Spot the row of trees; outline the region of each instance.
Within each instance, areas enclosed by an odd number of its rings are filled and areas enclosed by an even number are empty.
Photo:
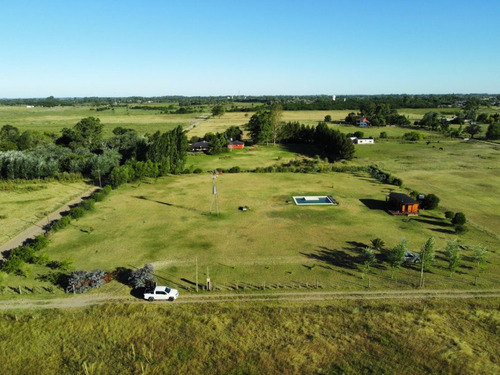
[[[281,123],[281,116],[282,111],[280,106],[276,105],[267,111],[260,111],[253,115],[247,125],[247,129],[253,142],[256,143],[274,144],[279,143],[289,143],[312,144],[316,146],[320,155],[327,158],[331,163],[343,159],[348,160],[352,159],[354,152],[354,147],[351,140],[344,134],[336,130],[330,129],[325,122],[321,122],[315,127],[308,126],[295,122]]]
[[[408,254],[408,242],[404,237],[397,245],[390,249],[384,250],[385,243],[381,238],[372,239],[372,247],[367,247],[363,249],[359,257],[363,278],[366,273],[369,273],[376,261],[374,249],[385,252],[385,258],[391,269],[391,278],[393,278],[397,270],[403,265]],[[430,272],[434,266],[435,254],[435,241],[434,237],[430,237],[422,246],[418,255],[420,274],[419,286],[423,287],[425,283],[424,272]],[[460,266],[462,258],[460,248],[456,240],[448,241],[444,251],[444,255],[447,262],[451,278]],[[472,254],[472,259],[476,267],[475,284],[480,274],[484,270],[488,250],[480,244],[471,248]]]

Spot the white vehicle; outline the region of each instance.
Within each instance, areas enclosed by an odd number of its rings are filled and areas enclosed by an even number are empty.
[[[163,300],[174,301],[178,296],[179,295],[178,290],[169,288],[170,287],[162,286],[156,286],[152,289],[146,290],[144,294],[144,299],[147,300],[151,302],[157,300]]]

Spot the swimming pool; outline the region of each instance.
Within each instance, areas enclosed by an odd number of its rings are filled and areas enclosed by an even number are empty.
[[[337,205],[338,203],[330,196],[293,196],[294,201],[296,205]]]

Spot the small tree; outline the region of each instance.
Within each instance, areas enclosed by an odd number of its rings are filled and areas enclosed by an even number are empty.
[[[404,261],[405,252],[407,251],[408,245],[407,241],[404,237],[399,244],[395,246],[392,250],[389,251],[387,259],[389,264],[391,268],[391,280],[394,276],[395,270],[400,268]]]
[[[464,225],[466,222],[466,217],[464,213],[462,212],[458,212],[453,216],[452,220],[452,224],[456,226],[460,225]]]
[[[445,217],[450,220],[452,220],[454,218],[455,214],[454,212],[450,211],[446,211],[445,213]]]
[[[324,121],[327,122],[331,122],[332,120],[332,119],[331,115],[327,115],[324,117]]]
[[[362,252],[360,256],[360,260],[362,272],[362,276],[363,280],[364,278],[365,273],[369,273],[371,268],[375,262],[375,255],[373,251],[374,250],[369,247],[367,247],[362,250]]]
[[[431,194],[426,195],[424,200],[422,203],[422,208],[426,209],[431,210],[438,208],[439,203],[440,199],[434,194],[431,193]]]
[[[480,245],[478,245],[472,248],[473,256],[473,260],[476,268],[477,274],[475,277],[474,285],[477,285],[477,281],[481,273],[484,272],[486,263],[486,257],[488,252],[487,248]]]
[[[374,238],[376,239],[372,239],[371,242],[374,249],[378,250],[382,250],[384,248],[385,244],[385,243],[382,239],[378,238]]]
[[[460,264],[461,258],[460,250],[458,244],[455,239],[454,241],[448,241],[447,245],[445,249],[445,255],[448,262],[448,269],[450,272],[450,277],[452,277],[455,272],[458,268]]]
[[[422,247],[421,249],[420,256],[421,266],[420,281],[419,286],[422,287],[424,286],[424,271],[430,270],[432,263],[434,259],[434,252],[435,242],[434,237],[430,237]]]

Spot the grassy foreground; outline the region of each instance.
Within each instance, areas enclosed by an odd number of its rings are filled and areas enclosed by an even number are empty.
[[[63,310],[13,312],[0,314],[0,374],[168,374],[365,374],[496,374],[500,372],[498,345],[500,330],[499,300],[458,300],[452,301],[432,300],[391,302],[375,301],[349,301],[322,303],[315,302],[300,306],[292,303],[179,305],[173,304],[109,305]]]

